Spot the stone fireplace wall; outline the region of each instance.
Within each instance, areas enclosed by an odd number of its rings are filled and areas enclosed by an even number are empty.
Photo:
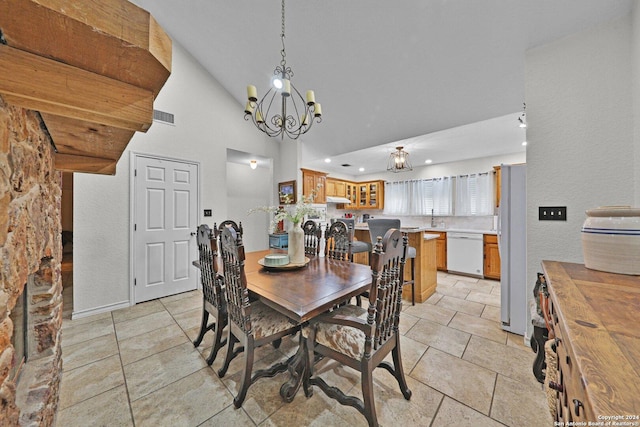
[[[62,365],[60,342],[60,332],[62,321],[62,289],[60,265],[62,255],[60,210],[61,190],[61,173],[54,170],[54,152],[48,134],[44,129],[38,113],[10,105],[0,97],[0,421],[1,425],[53,425],[57,407]],[[29,342],[28,361],[21,369],[18,381],[10,372],[20,361],[15,361],[12,343],[13,325],[9,315],[32,273],[35,279],[30,281],[27,308],[33,326],[27,333]]]

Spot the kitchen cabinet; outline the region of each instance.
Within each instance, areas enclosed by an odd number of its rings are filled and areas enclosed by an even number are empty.
[[[347,182],[345,181],[335,179],[331,178],[326,178],[326,196],[346,197],[346,192]]]
[[[315,196],[312,202],[321,204],[326,203],[326,179],[327,173],[301,168],[303,179],[303,196],[310,197],[315,189]]]
[[[357,184],[349,182],[347,182],[345,186],[345,190],[346,192],[345,197],[351,201],[349,204],[345,204],[339,205],[339,208],[344,209],[357,209],[358,206],[357,201]]]
[[[439,236],[436,240],[436,264],[437,270],[442,271],[447,271],[447,247],[446,232],[437,232],[439,233],[431,232],[426,232],[429,234],[435,234]]]
[[[349,199],[351,203],[338,205],[339,209],[384,209],[384,181],[382,180],[363,182],[358,183],[327,177],[327,173],[301,168],[303,179],[303,195],[308,197],[315,188],[317,194],[314,203],[326,203],[326,196],[343,197]]]
[[[497,235],[485,234],[484,237],[484,277],[492,279],[500,280],[501,269],[500,262],[500,257],[498,245]]]
[[[372,181],[370,182],[365,182],[357,183],[357,209],[384,209],[384,181]]]

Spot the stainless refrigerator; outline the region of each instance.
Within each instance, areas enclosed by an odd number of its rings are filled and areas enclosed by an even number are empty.
[[[526,164],[510,165],[502,164],[501,169],[501,194],[498,221],[498,239],[501,262],[501,323],[503,329],[516,334],[524,335],[526,331],[527,304],[526,251]]]

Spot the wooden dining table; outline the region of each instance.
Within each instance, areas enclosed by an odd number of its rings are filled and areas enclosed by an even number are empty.
[[[335,306],[369,290],[372,278],[370,266],[322,257],[311,257],[305,267],[293,268],[286,268],[263,267],[259,262],[265,255],[281,251],[275,250],[262,250],[264,251],[247,252],[245,256],[245,273],[247,280],[247,286],[253,298],[257,298],[267,305],[298,323],[304,323]],[[291,402],[299,388],[306,370],[306,344],[301,332],[299,349],[289,362],[289,371],[291,377],[279,390],[284,401]],[[199,263],[194,261],[194,266],[199,267]]]
[[[336,305],[368,290],[371,282],[371,269],[367,266],[346,261],[335,260],[322,257],[312,257],[306,266],[294,269],[278,268],[265,268],[257,262],[272,251],[267,250],[246,253],[245,270],[249,291],[263,301],[267,305],[297,322],[305,322]]]

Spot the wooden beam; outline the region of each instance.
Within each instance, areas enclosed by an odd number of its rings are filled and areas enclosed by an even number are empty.
[[[56,153],[54,158],[55,162],[55,169],[64,172],[80,172],[100,174],[111,175],[115,175],[117,161],[115,160],[66,154]]]
[[[151,91],[48,59],[4,45],[0,45],[0,92],[7,102],[35,110],[135,131],[146,131],[151,125],[153,118],[153,95]]]
[[[81,1],[57,0],[0,0],[0,27],[8,45],[29,52],[149,90],[156,95],[170,75],[172,58],[172,41],[148,12],[126,0],[85,0]]]
[[[129,130],[58,116],[46,113],[40,113],[57,149],[58,153],[118,160],[135,132]]]

